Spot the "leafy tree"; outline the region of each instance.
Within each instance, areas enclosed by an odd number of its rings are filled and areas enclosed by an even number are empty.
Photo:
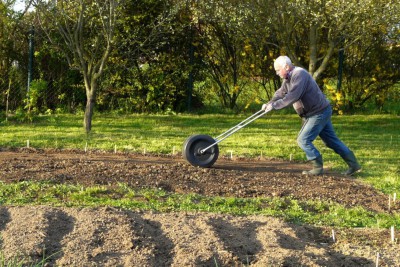
[[[119,102],[123,102],[122,106],[125,111],[148,112],[166,111],[170,110],[179,111],[184,110],[188,97],[188,81],[190,73],[194,73],[194,65],[190,58],[190,48],[194,39],[190,25],[190,19],[185,3],[166,0],[152,0],[148,1],[138,0],[126,2],[116,34],[118,46],[114,50],[110,60],[114,63],[114,68],[108,72],[106,82],[100,96],[104,109],[109,102],[113,106],[118,106]]]
[[[281,86],[281,80],[276,74],[272,61],[280,55],[280,51],[279,42],[276,34],[270,24],[272,8],[266,6],[266,9],[260,8],[256,1],[249,1],[252,3],[248,5],[250,10],[245,23],[242,28],[243,33],[248,39],[252,48],[252,52],[248,54],[250,58],[249,76],[252,82],[256,84],[257,86],[253,93],[255,93],[252,98],[265,102],[273,96],[274,92]],[[263,93],[256,89],[261,88]]]
[[[83,77],[86,93],[86,106],[84,120],[84,127],[87,133],[91,132],[93,111],[95,103],[99,80],[103,73],[108,59],[114,44],[114,36],[117,19],[119,11],[119,0],[98,0],[94,1],[84,0],[78,0],[68,1],[60,0],[47,2],[43,0],[37,0],[36,7],[39,11],[40,18],[45,21],[49,20],[57,27],[54,29],[45,29],[48,31],[57,30],[61,37],[63,42],[51,42],[65,52],[65,55],[71,67],[79,69]],[[49,37],[54,36],[49,33]],[[45,24],[50,26],[50,23]]]
[[[393,22],[393,17],[391,17],[393,7],[399,5],[398,1],[390,0],[369,0],[365,1],[351,0],[342,0],[338,1],[334,0],[301,0],[285,2],[281,1],[263,0],[265,1],[257,1],[261,9],[265,11],[265,18],[269,13],[268,19],[264,19],[264,25],[272,29],[277,37],[277,45],[281,48],[281,52],[287,54],[293,60],[296,65],[303,66],[308,62],[308,70],[317,81],[323,72],[328,68],[332,58],[340,48],[348,47],[357,41],[364,39],[371,29],[378,27],[383,23],[387,24]]]
[[[344,79],[343,88],[335,94],[337,101],[337,106],[338,110],[351,109],[362,107],[368,101],[373,100],[375,104],[378,108],[382,108],[390,93],[394,85],[400,81],[400,43],[399,34],[388,40],[389,35],[388,30],[382,27],[376,29],[372,29],[368,39],[365,38],[361,41],[356,42],[346,50],[346,58],[344,66]]]
[[[26,96],[27,91],[25,75],[21,75],[26,73],[27,51],[26,33],[27,31],[24,21],[26,10],[18,11],[14,11],[15,0],[0,1],[0,84],[0,97],[1,105],[5,104],[7,110],[16,108],[23,103],[22,99]],[[30,1],[27,1],[28,5]]]
[[[81,108],[85,102],[85,90],[82,75],[76,68],[70,68],[69,65],[64,56],[60,51],[50,44],[47,37],[43,36],[43,32],[38,29],[35,34],[35,47],[34,70],[36,79],[40,79],[47,82],[47,87],[43,93],[43,103],[49,110],[61,110],[71,112],[75,112],[77,108]]]
[[[8,75],[13,67],[26,68],[27,56],[27,42],[22,42],[33,20],[37,34],[48,36],[48,41],[38,41],[35,55],[37,75],[36,79],[45,81],[61,99],[63,103],[72,103],[77,94],[68,94],[64,90],[71,87],[77,88],[76,92],[86,93],[86,106],[84,124],[86,131],[90,131],[94,105],[103,110],[117,109],[132,112],[182,111],[199,95],[208,96],[206,91],[213,91],[224,107],[235,108],[247,100],[252,101],[260,96],[268,98],[281,83],[273,68],[273,59],[282,53],[290,56],[297,66],[306,66],[319,83],[336,78],[338,61],[336,57],[339,50],[345,52],[344,79],[341,91],[331,88],[333,95],[339,99],[336,103],[346,107],[359,107],[371,99],[380,105],[398,79],[393,68],[398,62],[398,39],[399,5],[396,1],[370,0],[365,1],[301,0],[287,2],[268,0],[207,0],[203,1],[187,0],[72,0],[34,0],[38,16],[23,12],[13,14],[10,8],[14,0],[1,1],[0,10],[0,63],[2,102],[6,99],[9,82]],[[38,97],[37,105],[51,106],[56,104]],[[201,89],[192,90],[193,84],[208,84]],[[17,89],[24,95],[27,89],[21,86]],[[46,97],[46,90],[41,97]]]
[[[249,57],[253,50],[250,40],[244,35],[245,31],[241,28],[246,26],[245,23],[247,18],[250,14],[249,1],[227,0],[223,1],[205,1],[199,2],[195,9],[194,13],[197,14],[200,25],[199,29],[203,39],[203,43],[208,51],[203,55],[205,63],[208,67],[208,72],[215,83],[215,91],[223,106],[232,109],[236,107],[238,98],[249,83],[249,68],[255,68]]]

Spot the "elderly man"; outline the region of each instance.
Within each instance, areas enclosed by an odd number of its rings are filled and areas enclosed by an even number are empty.
[[[289,57],[285,56],[279,56],[274,63],[274,67],[277,74],[283,79],[282,86],[277,90],[269,103],[263,105],[262,109],[268,111],[273,109],[277,110],[285,108],[291,104],[297,113],[303,120],[303,125],[298,135],[297,142],[301,149],[305,152],[307,160],[313,162],[313,169],[307,171],[303,171],[303,174],[310,175],[319,175],[323,174],[323,161],[322,156],[312,142],[319,136],[322,139],[326,146],[332,149],[343,158],[350,168],[342,174],[349,176],[362,170],[354,154],[336,135],[331,121],[332,109],[329,102],[311,75],[304,69],[293,65]]]

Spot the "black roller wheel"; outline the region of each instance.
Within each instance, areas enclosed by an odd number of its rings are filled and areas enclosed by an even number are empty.
[[[192,135],[184,141],[183,147],[182,154],[185,160],[189,162],[191,165],[196,166],[207,168],[212,166],[218,158],[219,154],[219,149],[217,144],[216,144],[202,153],[201,150],[215,143],[215,140],[211,136],[205,135]]]

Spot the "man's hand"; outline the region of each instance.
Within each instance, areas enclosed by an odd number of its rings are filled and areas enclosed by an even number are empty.
[[[268,104],[263,104],[261,109],[265,111],[266,112],[268,112],[274,109],[272,105],[272,103],[266,103]]]

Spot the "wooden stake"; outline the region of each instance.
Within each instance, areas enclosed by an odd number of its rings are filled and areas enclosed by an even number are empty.
[[[172,156],[173,155],[175,155],[175,146],[173,146]]]
[[[391,229],[391,242],[393,243],[395,241],[394,226],[392,226]]]
[[[117,147],[115,143],[114,148],[114,152],[116,155],[117,151]]]
[[[31,141],[27,140],[27,148],[31,147],[30,146],[30,142]]]
[[[86,142],[84,150],[85,152],[86,153],[88,149],[88,143]]]
[[[396,201],[396,198],[397,196],[395,192],[393,195],[393,203],[397,202]]]
[[[290,154],[290,161],[292,161],[293,156],[294,155]]]
[[[332,230],[332,238],[333,242],[336,242],[335,232],[333,228]]]
[[[146,153],[146,148],[144,148],[143,153],[144,156]]]
[[[379,265],[379,256],[380,258],[379,252],[377,252],[376,261],[376,267],[380,266]]]

